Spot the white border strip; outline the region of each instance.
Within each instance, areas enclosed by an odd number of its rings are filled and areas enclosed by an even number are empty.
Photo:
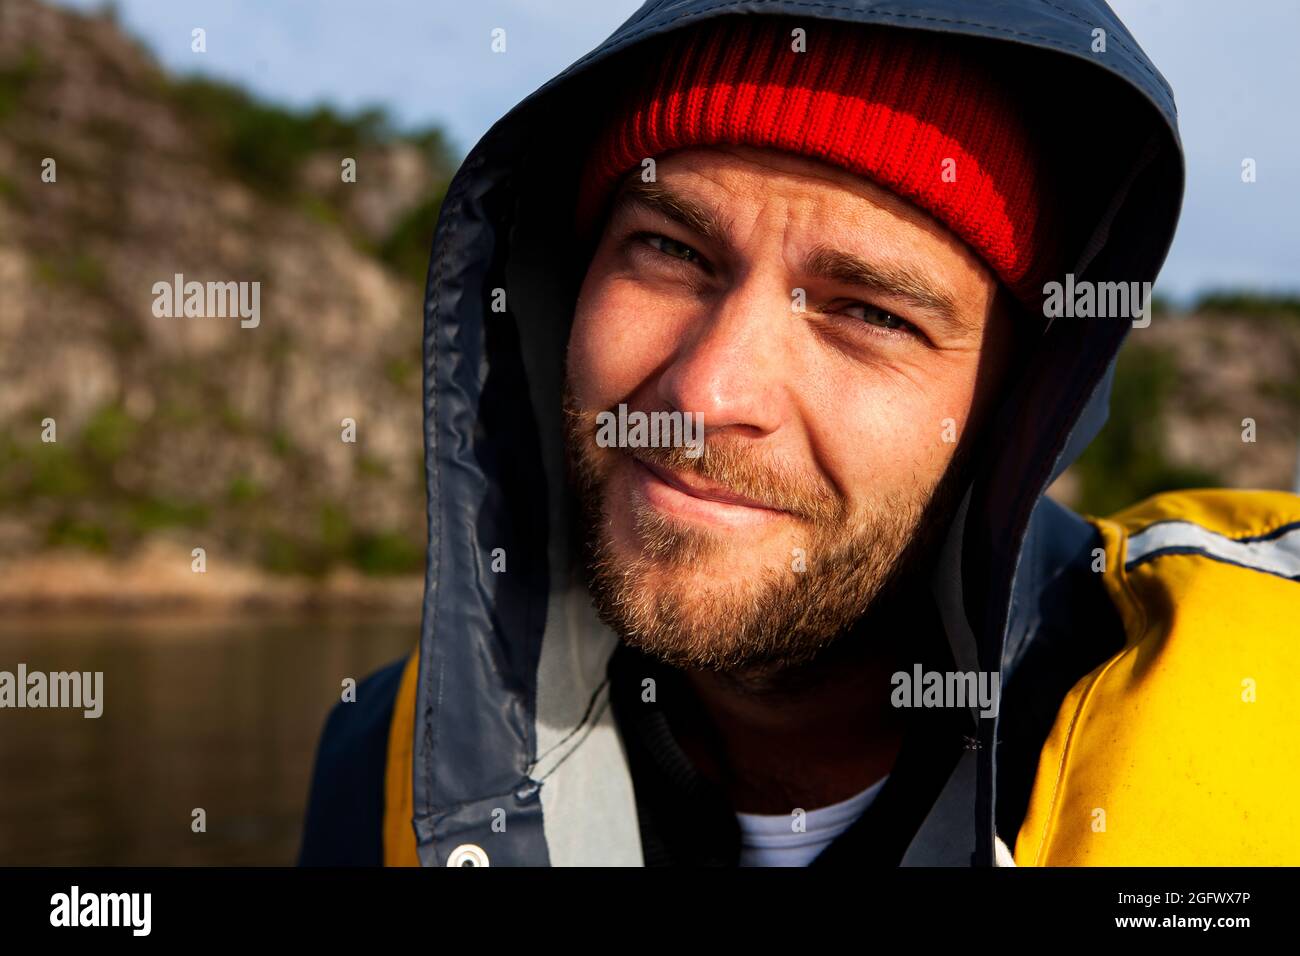
[[[1300,526],[1276,537],[1265,540],[1238,541],[1208,530],[1191,522],[1167,521],[1154,524],[1128,539],[1125,570],[1166,549],[1191,550],[1211,558],[1288,578],[1300,577]]]

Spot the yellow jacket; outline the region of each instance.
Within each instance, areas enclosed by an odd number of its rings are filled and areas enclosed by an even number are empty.
[[[1027,814],[1014,844],[1016,865],[1300,865],[1300,595],[1300,497],[1278,492],[1215,491],[1163,493],[1106,519],[1092,519],[1104,542],[1103,581],[1123,620],[1126,639],[1123,649],[1078,682],[1064,699],[1041,756]]]

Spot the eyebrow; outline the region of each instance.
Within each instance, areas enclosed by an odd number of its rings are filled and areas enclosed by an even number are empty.
[[[907,302],[932,314],[954,334],[974,334],[980,330],[961,317],[952,296],[929,283],[921,274],[908,268],[880,266],[847,252],[819,243],[804,260],[803,271],[814,277],[860,287]],[[625,185],[619,201],[640,204],[693,231],[715,245],[723,247],[729,245],[729,224],[716,209],[671,191],[661,184],[633,178]]]
[[[621,195],[620,203],[627,202],[640,204],[694,231],[715,245],[724,246],[729,244],[730,223],[724,219],[716,209],[671,191],[657,182],[645,182],[636,177],[629,180]]]
[[[959,315],[956,304],[949,294],[934,287],[915,271],[906,268],[878,266],[851,254],[819,244],[805,259],[804,271],[811,275],[832,281],[864,287],[885,295],[901,299],[934,314],[948,325],[952,331],[971,331],[971,325]]]

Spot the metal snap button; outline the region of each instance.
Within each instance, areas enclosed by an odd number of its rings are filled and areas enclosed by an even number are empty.
[[[457,846],[448,857],[446,866],[469,866],[474,867],[479,866],[486,867],[490,865],[487,853],[479,845],[466,843]]]

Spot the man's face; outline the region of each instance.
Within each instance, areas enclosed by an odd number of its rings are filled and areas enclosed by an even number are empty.
[[[780,668],[808,661],[863,614],[904,566],[914,566],[950,516],[955,483],[944,480],[957,451],[989,402],[1009,359],[1012,320],[995,302],[996,280],[968,248],[924,212],[847,171],[786,153],[749,147],[683,149],[660,158],[655,184],[642,183],[638,172],[624,182],[581,287],[569,344],[566,395],[570,465],[587,519],[593,599],[602,617],[629,642],[677,666],[715,669]],[[630,411],[702,413],[704,454],[693,458],[691,448],[600,447],[595,416],[622,404]]]

